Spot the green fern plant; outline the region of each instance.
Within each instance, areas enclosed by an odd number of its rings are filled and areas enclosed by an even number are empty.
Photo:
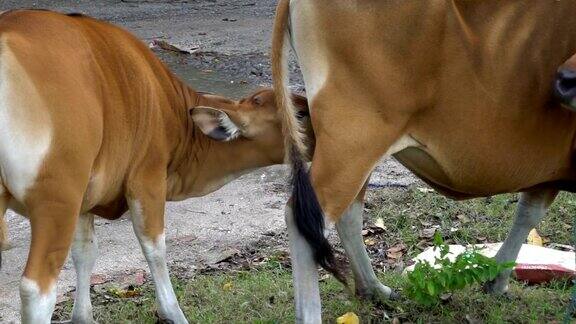
[[[440,296],[446,293],[461,289],[474,283],[483,283],[494,279],[502,270],[514,268],[515,262],[497,263],[495,259],[487,257],[479,253],[479,249],[475,247],[469,248],[463,253],[458,255],[453,262],[446,256],[450,253],[448,247],[437,230],[434,236],[434,249],[439,249],[440,253],[440,257],[435,257],[435,264],[440,265],[439,269],[426,262],[418,261],[415,266],[414,270],[408,274],[405,289],[406,295],[420,304],[428,306],[437,304],[440,300]]]

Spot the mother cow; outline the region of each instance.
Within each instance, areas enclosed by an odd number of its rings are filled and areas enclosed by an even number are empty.
[[[367,180],[374,167],[382,157],[392,155],[434,188],[450,197],[461,199],[511,192],[522,192],[516,218],[511,232],[496,257],[498,261],[514,260],[529,230],[537,225],[559,190],[574,191],[576,175],[573,159],[576,115],[549,100],[557,67],[576,51],[576,1],[406,1],[282,0],[278,5],[273,44],[273,64],[278,103],[282,102],[289,151],[294,173],[293,195],[286,216],[291,242],[295,288],[297,318],[299,322],[318,323],[321,319],[316,262],[338,275],[331,248],[324,236],[324,222],[335,223],[350,261],[355,278],[357,293],[361,295],[390,297],[392,290],[378,282],[361,239],[362,205]],[[301,65],[308,94],[316,143],[309,179],[302,162],[305,150],[288,96],[283,46],[290,40]],[[561,69],[556,91],[568,97],[575,82]],[[501,293],[505,291],[510,272],[505,272],[485,287],[488,292]]]

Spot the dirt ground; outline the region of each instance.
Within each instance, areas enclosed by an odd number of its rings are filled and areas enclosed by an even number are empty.
[[[268,51],[275,1],[267,0],[206,0],[172,1],[99,0],[95,1],[1,0],[0,10],[19,8],[43,8],[69,12],[79,12],[124,26],[148,43],[157,38],[194,52],[178,62],[203,70],[213,69],[230,82],[240,82],[254,87],[270,84]],[[171,267],[186,271],[192,271],[207,264],[213,264],[256,242],[266,235],[273,235],[284,231],[283,206],[286,200],[285,182],[286,172],[281,165],[254,172],[239,179],[210,195],[177,203],[169,203],[166,208],[168,257]],[[129,219],[125,216],[117,221],[97,220],[96,230],[99,242],[100,254],[92,279],[94,283],[111,280],[126,281],[135,280],[148,270],[133,233]],[[28,220],[11,212],[8,215],[10,238],[14,247],[3,254],[3,267],[0,273],[0,323],[17,322],[19,305],[18,286],[27,255],[30,236]],[[371,187],[406,186],[416,181],[412,175],[393,160],[385,160],[378,166],[371,180]],[[60,297],[74,286],[75,275],[70,259],[61,273],[58,290]],[[293,84],[295,89],[302,89],[302,82],[294,66]]]

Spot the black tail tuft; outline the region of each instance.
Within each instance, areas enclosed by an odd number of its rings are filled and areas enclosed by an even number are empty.
[[[292,207],[295,223],[299,232],[302,234],[310,246],[313,252],[315,260],[322,268],[333,274],[335,278],[345,285],[347,285],[347,281],[342,268],[335,258],[334,251],[326,237],[324,231],[325,227],[324,220],[324,216],[321,207],[311,183],[308,171],[301,158],[294,158],[292,161]],[[295,152],[291,155],[295,157],[299,155]]]

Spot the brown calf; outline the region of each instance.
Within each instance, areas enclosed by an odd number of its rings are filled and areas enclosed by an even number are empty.
[[[280,120],[272,90],[263,90],[239,101],[196,92],[172,74],[146,46],[129,33],[113,25],[80,15],[69,16],[45,11],[18,10],[1,14],[0,22],[0,214],[11,208],[27,216],[32,226],[32,242],[21,285],[22,319],[24,323],[49,323],[56,298],[56,280],[70,248],[77,273],[77,288],[72,319],[76,322],[92,322],[92,315],[89,291],[89,279],[97,251],[93,225],[93,214],[113,220],[130,210],[135,231],[149,265],[156,289],[158,312],[162,319],[177,323],[186,323],[170,283],[165,257],[164,226],[164,206],[166,200],[179,200],[207,194],[251,169],[284,162],[284,151]],[[302,113],[307,111],[305,98],[295,97],[301,104]],[[0,226],[0,239],[5,234]]]
[[[288,151],[293,165],[294,183],[292,202],[287,209],[286,217],[291,241],[297,317],[299,322],[317,323],[321,321],[316,262],[337,274],[330,247],[324,236],[324,222],[335,223],[350,260],[356,283],[356,290],[360,295],[390,297],[392,291],[378,281],[373,271],[361,237],[364,188],[374,167],[382,157],[392,155],[435,189],[449,196],[462,199],[508,192],[522,192],[516,220],[509,236],[495,258],[499,261],[515,260],[521,244],[531,228],[537,225],[559,190],[576,190],[576,169],[573,161],[576,129],[576,115],[551,100],[552,86],[557,68],[576,51],[576,1],[471,1],[461,0],[416,1],[280,0],[276,16],[272,58],[277,97],[283,108]],[[287,93],[284,48],[290,41],[295,50],[304,76],[316,143],[310,172],[311,184],[303,167],[304,147]],[[506,290],[509,271],[486,286],[487,290],[500,293]]]

